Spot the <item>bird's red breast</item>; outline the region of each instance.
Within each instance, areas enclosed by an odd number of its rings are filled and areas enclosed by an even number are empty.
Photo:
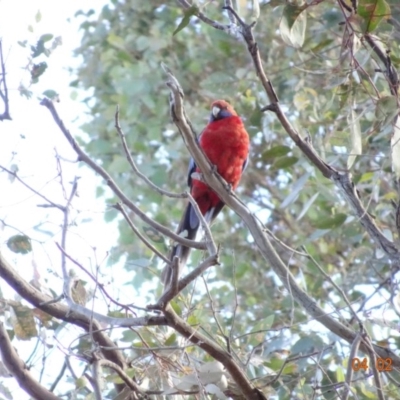
[[[225,100],[218,100],[212,103],[212,112],[210,121],[203,131],[199,139],[200,146],[212,164],[227,183],[229,183],[234,190],[238,186],[249,152],[249,136],[245,128],[241,119],[230,105]],[[220,200],[216,194],[204,183],[198,180],[193,180],[191,193],[198,203],[203,215],[211,208],[216,206]],[[196,172],[201,172],[197,167]]]

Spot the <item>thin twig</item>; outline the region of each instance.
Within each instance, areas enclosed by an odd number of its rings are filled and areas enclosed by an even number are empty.
[[[38,191],[33,188],[21,179],[16,172],[12,171],[1,165],[0,164],[0,169],[1,169],[9,174],[13,177],[33,193],[41,198],[51,205],[51,206],[60,210],[64,213],[65,207],[63,206],[55,203],[42,194]]]
[[[196,13],[196,16],[202,21],[218,30],[227,31],[229,30],[229,26],[224,25],[217,22],[207,17],[201,12],[200,11]],[[178,0],[178,2],[182,5],[184,9],[188,9],[193,5],[188,2],[189,1],[183,0]]]
[[[134,318],[119,318],[106,316],[88,309],[78,304],[70,304],[68,306],[59,302],[55,303],[51,303],[52,298],[42,293],[24,280],[4,257],[0,252],[0,276],[22,297],[36,307],[55,317],[83,328],[88,331],[91,320],[95,319],[94,333],[100,329],[100,322],[105,325],[127,327],[135,326],[166,325],[166,321],[164,317],[154,316],[149,316]],[[101,335],[95,340],[106,345],[111,345],[114,343],[105,335]]]
[[[13,346],[3,323],[0,321],[0,351],[2,356],[2,360],[6,368],[13,376],[24,391],[34,398],[44,400],[59,400],[59,398],[40,384],[39,382],[34,379],[23,360],[19,356]]]
[[[49,390],[52,392],[53,392],[58,384],[62,378],[67,368],[67,363],[65,358],[61,369],[59,373],[54,381],[51,386]],[[67,356],[66,357],[67,359]]]
[[[356,319],[359,325],[360,330],[362,331],[364,330],[362,321],[361,320],[353,308],[345,293],[333,280],[324,270],[315,259],[307,250],[305,246],[302,246],[302,247],[304,251],[308,256],[308,257],[313,263],[321,273],[331,284],[339,293],[347,305],[354,319]]]
[[[46,107],[50,112],[55,122],[70,144],[79,157],[79,160],[84,162],[93,170],[103,178],[116,196],[119,197],[123,204],[127,206],[130,210],[140,217],[144,222],[148,224],[156,230],[177,242],[186,246],[202,250],[206,249],[206,243],[185,239],[162,225],[158,223],[141,210],[125,195],[108,173],[88,156],[78,144],[64,124],[59,115],[52,101],[44,97],[40,104]]]
[[[378,397],[379,400],[385,400],[384,392],[383,391],[382,384],[380,376],[380,371],[378,371],[377,360],[374,348],[370,339],[366,332],[365,333],[362,337],[362,342],[366,343],[367,351],[369,355],[370,359],[370,366],[368,366],[372,369],[376,388]]]
[[[0,121],[7,120],[12,120],[9,109],[9,103],[8,90],[6,80],[6,72],[3,52],[2,41],[0,38],[0,69],[1,67],[0,76],[0,97],[2,100],[4,104],[4,111],[0,116]]]
[[[118,201],[115,205],[111,206],[121,212],[128,224],[131,229],[145,245],[147,247],[154,253],[164,261],[166,263],[170,265],[171,261],[159,251],[143,236],[139,230],[133,223],[129,216],[123,207],[122,203]]]
[[[206,280],[203,275],[203,281],[209,300],[209,302],[212,314],[215,321],[219,330],[220,334],[224,339],[226,343],[227,349],[228,352],[231,353],[231,349],[230,340],[229,336],[227,336],[217,316],[217,314],[214,305],[214,301],[209,290],[208,285]]]
[[[96,400],[103,400],[102,393],[103,383],[102,368],[101,361],[97,354],[93,353],[93,359],[91,365],[92,376],[91,383],[93,388],[94,396]]]
[[[67,232],[69,221],[69,210],[72,200],[76,193],[77,189],[77,178],[75,178],[73,182],[71,192],[67,200],[66,206],[64,208],[64,218],[62,228],[61,242],[61,246],[65,251],[66,247]],[[69,303],[73,302],[72,297],[71,290],[72,280],[67,270],[66,263],[66,257],[64,253],[61,253],[61,266],[63,277],[63,293]]]
[[[204,231],[205,235],[205,239],[208,249],[210,255],[216,254],[218,250],[212,235],[209,224],[208,224],[203,215],[196,201],[190,193],[188,193],[190,192],[186,193],[189,200],[196,214],[200,221],[200,224]]]
[[[170,304],[168,304],[164,311],[164,313],[168,321],[168,325],[190,341],[198,346],[206,352],[217,361],[221,362],[230,374],[240,389],[247,400],[257,400],[266,399],[264,395],[256,389],[246,376],[243,370],[235,361],[229,353],[223,349],[216,343],[189,325],[181,318],[174,311]]]
[[[127,385],[130,389],[136,392],[144,394],[145,392],[137,383],[126,374],[124,370],[123,370],[116,364],[108,360],[103,359],[99,359],[101,360],[98,360],[99,364],[104,367],[107,367],[115,371],[118,375]]]
[[[359,332],[356,336],[352,344],[349,356],[348,361],[347,371],[344,384],[344,388],[342,396],[342,400],[347,400],[350,394],[351,388],[351,383],[353,378],[354,366],[353,362],[356,358],[361,341],[362,337],[362,332]]]
[[[140,171],[135,162],[129,149],[128,145],[126,141],[124,132],[123,132],[119,122],[119,109],[117,106],[117,110],[115,114],[115,126],[118,133],[120,137],[122,145],[124,149],[125,154],[130,165],[135,174],[141,179],[151,188],[158,193],[172,198],[185,198],[187,197],[186,193],[176,194],[165,190],[161,188],[156,185],[145,175]]]
[[[162,310],[174,297],[184,289],[193,281],[199,276],[212,266],[219,264],[218,259],[218,251],[217,254],[213,254],[205,260],[197,267],[192,271],[177,282],[175,291],[172,285],[168,288],[163,294],[155,305],[149,305],[148,309]],[[178,260],[178,256],[173,258]],[[172,267],[172,271],[174,271],[173,265]]]

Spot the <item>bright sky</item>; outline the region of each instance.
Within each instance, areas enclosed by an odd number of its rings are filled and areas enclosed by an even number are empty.
[[[73,57],[72,51],[79,46],[81,34],[78,27],[84,18],[74,18],[75,12],[80,9],[86,10],[93,8],[99,10],[103,3],[98,1],[6,0],[0,0],[0,36],[3,40],[3,51],[5,56],[10,103],[10,112],[13,120],[0,122],[0,165],[9,168],[13,163],[18,166],[20,178],[56,203],[66,204],[57,174],[55,151],[64,159],[74,161],[76,156],[54,122],[48,110],[39,105],[39,99],[45,90],[52,89],[59,93],[61,101],[56,106],[61,117],[74,136],[80,135],[79,125],[84,121],[86,111],[79,98],[70,97],[73,89],[68,86],[73,79],[66,69],[79,65],[80,59]],[[11,183],[7,174],[0,172],[0,250],[17,268],[28,281],[38,277],[44,286],[50,286],[56,293],[60,293],[62,283],[60,265],[60,254],[55,245],[59,241],[63,213],[54,209],[37,208],[37,204],[46,203],[17,182]],[[74,199],[72,216],[76,219],[77,228],[71,227],[67,245],[68,251],[88,268],[94,267],[95,257],[100,265],[117,238],[117,227],[104,223],[105,206],[102,200],[94,198],[95,188],[101,181],[90,172],[74,163],[63,163],[63,179],[67,195],[71,188],[70,182],[79,175],[78,196]],[[48,59],[40,58],[36,62],[47,61],[48,69],[36,85],[29,88],[35,93],[31,100],[23,99],[17,90],[21,82],[29,85],[30,75],[24,67],[28,64],[29,44],[35,44],[40,36],[48,33],[62,37],[62,43]],[[8,250],[6,243],[10,236],[18,234],[18,229],[33,239],[33,252],[28,255],[16,255]],[[121,300],[129,296],[130,302],[135,301],[132,291],[117,282],[121,274],[113,273],[115,281],[109,289],[111,294],[119,293]],[[7,379],[6,386],[10,388],[15,399],[23,400],[29,398],[11,379]],[[19,341],[15,343],[21,356],[26,360],[33,349],[28,343]],[[0,281],[0,296],[17,300],[14,293],[4,282]],[[50,344],[60,347],[70,345],[68,338],[62,337],[59,344],[51,338],[43,338]],[[33,361],[33,371],[40,372],[43,354],[37,354]],[[28,48],[22,48],[17,42],[28,40]],[[46,371],[42,382],[48,382]],[[40,9],[40,22],[35,18]],[[41,221],[40,230],[33,228]],[[57,270],[58,276],[54,275],[50,270]],[[51,362],[52,353],[50,349],[48,356]],[[90,223],[83,223],[84,219],[90,219]],[[117,270],[121,265],[112,267]]]
[[[71,94],[73,90],[68,85],[72,79],[66,68],[77,66],[81,59],[72,56],[72,52],[80,43],[79,21],[72,17],[83,4],[77,1],[59,2],[41,0],[32,2],[4,0],[0,2],[0,37],[3,37],[3,49],[6,60],[7,78],[10,101],[10,111],[13,121],[5,121],[0,124],[0,132],[2,136],[2,144],[0,148],[0,164],[8,168],[15,163],[18,167],[20,177],[41,193],[53,201],[65,205],[65,199],[57,176],[56,151],[63,159],[75,161],[76,156],[52,119],[47,109],[39,105],[39,99],[45,90],[52,89],[59,93],[61,101],[56,106],[61,117],[74,136],[80,135],[79,125],[84,121],[86,110],[78,99],[72,101]],[[60,240],[32,229],[40,220],[43,224],[40,228],[54,233],[58,231],[62,215],[58,210],[37,208],[37,204],[45,203],[17,182],[10,184],[7,174],[3,173],[0,176],[1,193],[0,200],[0,217],[5,223],[21,230],[35,239],[45,241]],[[81,177],[78,187],[79,196],[74,199],[74,209],[84,210],[88,214],[77,216],[77,222],[85,218],[95,219],[92,223],[80,225],[79,234],[85,237],[89,235],[88,244],[95,246],[99,249],[109,249],[110,226],[104,227],[103,218],[104,206],[103,202],[94,198],[94,188],[101,180],[93,178],[93,174],[75,163],[63,163],[64,186],[67,193],[71,188],[70,183],[76,175]],[[41,34],[51,33],[55,36],[62,36],[62,43],[46,61],[49,65],[48,69],[36,85],[30,86],[35,95],[29,100],[21,97],[17,89],[20,83],[29,84],[29,74],[24,68],[27,64],[30,51],[18,45],[17,41],[28,40],[29,44],[34,44]],[[11,235],[19,232],[5,228],[0,234],[2,244]],[[18,263],[26,262],[29,256],[16,256],[12,252],[6,256],[12,256]],[[34,243],[34,256],[37,264],[41,246]],[[34,20],[39,9],[42,16],[39,23]],[[102,227],[109,234],[100,235]],[[85,9],[89,5],[95,1],[86,2]],[[32,33],[27,29],[30,25],[33,29]],[[38,58],[39,62],[46,59]],[[81,239],[78,246],[82,246]]]

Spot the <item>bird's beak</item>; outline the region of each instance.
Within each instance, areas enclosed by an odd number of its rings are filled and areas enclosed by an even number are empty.
[[[214,106],[212,109],[212,114],[215,119],[217,119],[219,114],[221,110],[220,107]]]

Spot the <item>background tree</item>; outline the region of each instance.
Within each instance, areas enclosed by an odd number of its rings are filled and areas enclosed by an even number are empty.
[[[43,101],[80,159],[105,179],[97,194],[113,206],[106,214],[106,222],[118,220],[120,236],[107,261],[111,272],[120,259],[125,261],[126,283],[134,296],[140,295],[148,310],[118,299],[118,292],[112,289],[113,276],[103,265],[90,274],[73,250],[66,246],[77,185],[74,180],[63,204],[51,205],[61,210],[64,218],[60,247],[63,278],[65,302],[54,303],[12,273],[10,262],[1,258],[1,275],[25,300],[51,315],[50,324],[39,318],[29,326],[43,325],[46,330],[60,329],[54,317],[87,330],[75,333],[76,343],[64,349],[65,362],[79,354],[92,386],[60,378],[73,395],[116,398],[172,394],[244,398],[349,398],[350,390],[359,398],[398,398],[399,366],[398,299],[399,232],[398,177],[400,172],[398,146],[398,78],[396,67],[399,58],[400,6],[385,0],[289,2],[235,2],[204,1],[192,4],[182,0],[172,4],[150,0],[146,2],[110,2],[97,16],[91,11],[84,16],[82,46],[76,51],[84,60],[71,85],[91,93],[85,100],[92,118],[80,138],[63,125],[52,102]],[[179,294],[170,289],[163,293],[159,278],[164,261],[157,252],[166,255],[185,200],[176,200],[185,189],[188,153],[181,136],[203,171],[206,179],[232,210],[226,209],[212,228],[213,241],[220,245],[218,266],[213,250],[192,252],[190,275],[179,282]],[[198,132],[205,124],[211,99],[226,98],[244,119],[252,139],[251,162],[236,197],[229,194],[195,146],[189,120]],[[29,240],[23,234],[8,241],[10,249],[29,249]],[[132,168],[132,164],[156,186],[156,190]],[[72,267],[85,277],[80,280],[67,271]],[[2,354],[10,348],[3,330]],[[7,365],[17,378],[20,368]],[[107,376],[107,383],[101,388],[99,376]],[[160,195],[163,189],[178,196]],[[102,371],[102,366],[111,367],[112,373]],[[6,303],[16,311],[20,304]],[[182,105],[180,86],[186,96]],[[31,308],[22,309],[31,316]],[[120,115],[115,118],[116,104]]]

